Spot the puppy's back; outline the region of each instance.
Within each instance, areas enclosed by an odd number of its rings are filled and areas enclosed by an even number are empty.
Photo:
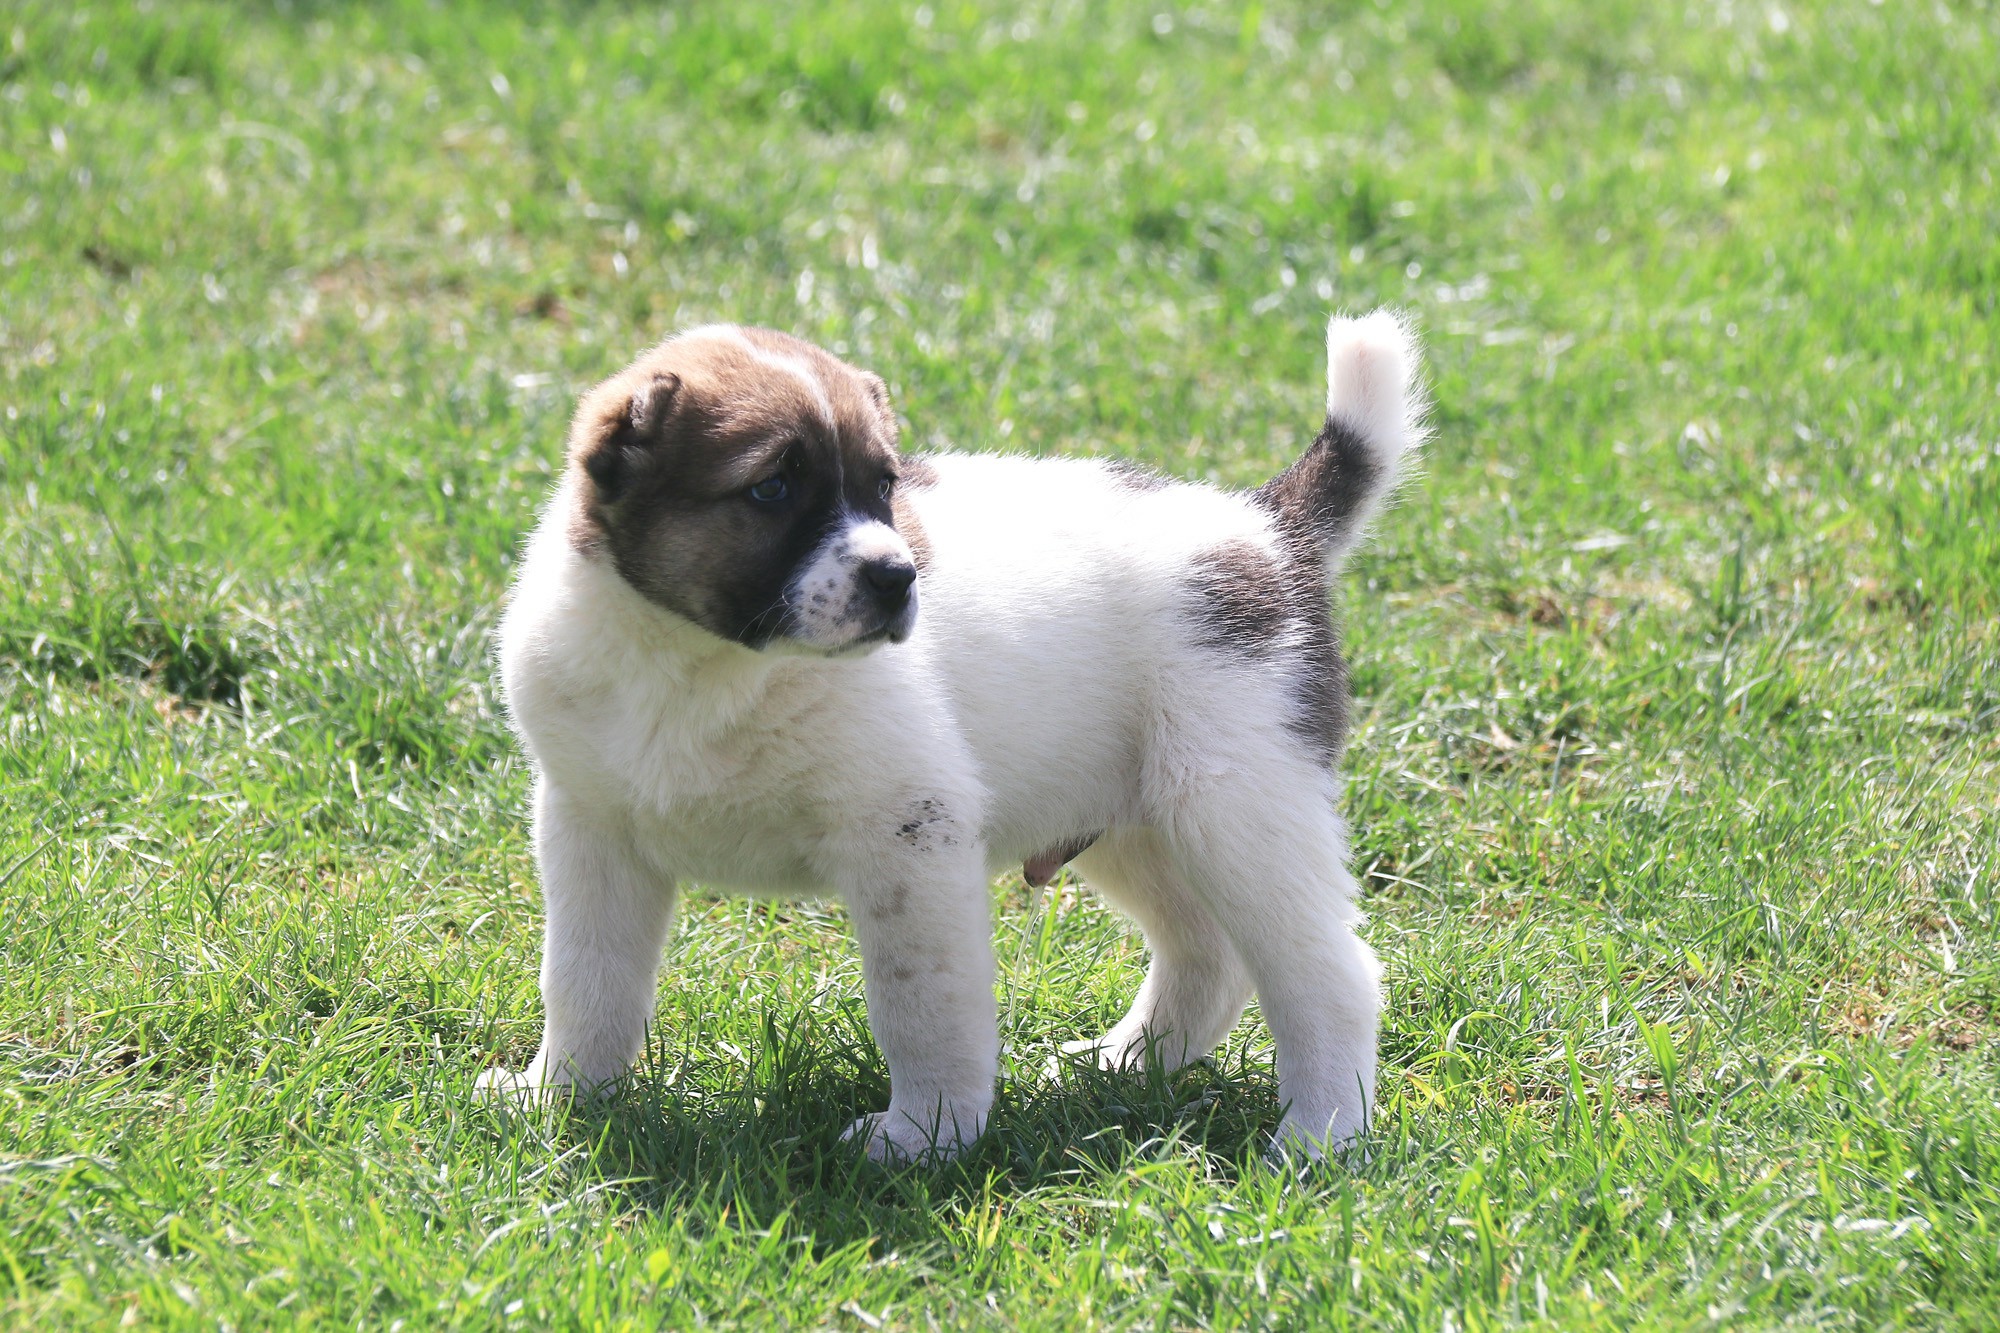
[[[1000,860],[1037,852],[1052,836],[1126,820],[1161,707],[1161,682],[1181,676],[1199,653],[1189,612],[1199,601],[1209,553],[1238,549],[1277,558],[1279,540],[1273,517],[1248,495],[1172,481],[1094,460],[946,454],[925,460],[926,481],[905,497],[923,528],[925,553],[915,634],[900,650],[919,654],[953,697],[958,720],[1001,807],[991,812],[989,835]]]

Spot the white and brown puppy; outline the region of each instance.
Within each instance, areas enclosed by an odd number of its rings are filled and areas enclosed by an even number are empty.
[[[998,1046],[987,884],[1007,864],[1045,881],[1067,860],[1144,929],[1152,965],[1129,1014],[1102,1036],[1073,1045],[1109,1066],[1196,1059],[1216,1046],[1255,992],[1276,1039],[1284,1144],[1315,1153],[1350,1141],[1368,1122],[1376,1065],[1378,963],[1359,937],[1335,767],[1348,727],[1349,685],[1329,617],[1328,584],[1421,437],[1414,339],[1391,314],[1330,323],[1328,417],[1310,450],[1260,490],[1233,494],[1103,462],[980,455],[903,457],[884,382],[805,342],[759,328],[703,327],[663,342],[582,398],[562,479],[528,547],[500,636],[505,699],[535,765],[534,838],[547,907],[542,1048],[522,1073],[489,1072],[482,1086],[521,1093],[614,1080],[640,1051],[677,887],[683,880],[765,894],[837,893],[852,907],[871,1024],[891,1074],[890,1106],[851,1128],[875,1157],[946,1154],[982,1133],[994,1092]]]

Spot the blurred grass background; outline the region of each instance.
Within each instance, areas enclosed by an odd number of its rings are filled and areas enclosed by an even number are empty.
[[[1140,5],[24,4],[0,12],[0,1122],[0,1306],[15,1323],[933,1327],[1984,1327],[2000,1299],[1995,856],[2000,840],[1999,16],[1991,4]],[[1420,317],[1439,409],[1426,471],[1350,574],[1343,607],[1363,706],[1348,798],[1390,994],[1373,1162],[1289,1186],[1256,1164],[1275,1113],[1265,1030],[1246,1021],[1218,1063],[1173,1080],[1042,1074],[1052,1047],[1123,1012],[1144,950],[1086,891],[996,884],[1010,1056],[997,1130],[958,1168],[885,1177],[853,1164],[833,1136],[886,1092],[839,909],[694,899],[669,961],[655,1051],[623,1102],[579,1117],[509,1120],[471,1104],[471,1077],[534,1044],[537,905],[521,822],[526,780],[494,701],[487,640],[577,392],[674,328],[717,318],[812,337],[890,380],[912,446],[1113,454],[1230,486],[1256,483],[1305,446],[1316,423],[1325,314],[1382,302]]]

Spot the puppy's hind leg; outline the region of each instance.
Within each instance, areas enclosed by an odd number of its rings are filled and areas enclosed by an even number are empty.
[[[1158,833],[1146,827],[1114,828],[1077,861],[1088,883],[1140,925],[1152,955],[1148,973],[1127,1015],[1101,1036],[1064,1045],[1065,1054],[1094,1054],[1101,1067],[1137,1069],[1150,1055],[1168,1069],[1177,1068],[1210,1053],[1238,1020],[1251,992],[1250,978],[1235,949],[1176,864]]]
[[[1344,832],[1329,799],[1321,805],[1315,795],[1275,801],[1261,785],[1227,777],[1206,787],[1200,800],[1189,804],[1168,836],[1177,860],[1247,967],[1275,1041],[1280,1097],[1287,1108],[1278,1132],[1279,1148],[1296,1148],[1311,1156],[1345,1146],[1367,1128],[1374,1096],[1380,999],[1380,967],[1372,950],[1356,933],[1355,886],[1344,865]],[[1295,792],[1327,786],[1323,772],[1302,775]]]

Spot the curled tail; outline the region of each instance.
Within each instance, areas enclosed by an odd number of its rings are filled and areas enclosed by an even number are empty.
[[[1326,423],[1312,445],[1297,461],[1254,493],[1258,502],[1272,511],[1289,538],[1320,553],[1329,573],[1363,537],[1374,516],[1400,480],[1406,458],[1423,443],[1428,402],[1418,376],[1418,345],[1411,325],[1390,310],[1378,310],[1361,317],[1334,316],[1328,324],[1328,394]]]

